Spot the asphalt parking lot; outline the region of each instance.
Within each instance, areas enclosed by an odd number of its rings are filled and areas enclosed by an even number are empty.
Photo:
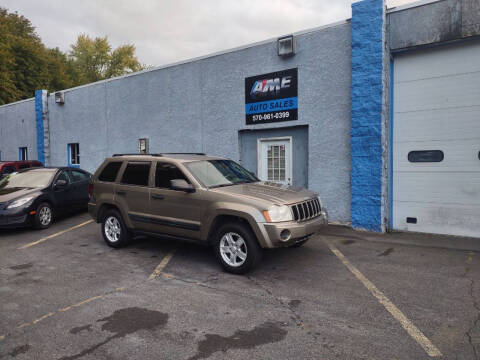
[[[478,359],[480,355],[480,252],[424,247],[365,240],[366,234],[334,228],[298,249],[278,249],[265,252],[262,264],[247,276],[236,276],[222,272],[210,249],[195,245],[151,238],[140,238],[126,248],[115,250],[106,246],[100,232],[100,225],[91,222],[87,213],[64,217],[47,230],[0,230],[0,358],[33,359],[378,359]]]

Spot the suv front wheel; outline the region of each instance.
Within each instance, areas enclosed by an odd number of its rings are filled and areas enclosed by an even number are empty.
[[[102,225],[102,232],[105,242],[110,246],[114,248],[119,248],[127,245],[130,239],[128,232],[122,218],[120,214],[117,210],[108,210],[105,214],[103,218]]]
[[[217,233],[215,241],[215,252],[224,269],[228,272],[236,274],[244,274],[256,266],[261,258],[261,249],[255,237],[249,227],[240,223],[228,223],[221,226]]]

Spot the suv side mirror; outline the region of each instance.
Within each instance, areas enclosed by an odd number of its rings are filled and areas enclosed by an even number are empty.
[[[194,186],[188,183],[183,179],[173,179],[175,180],[170,180],[170,187],[172,190],[183,191],[188,193],[192,193],[196,191],[195,190]]]
[[[54,187],[56,189],[62,189],[66,187],[67,183],[65,180],[60,179],[55,182]]]

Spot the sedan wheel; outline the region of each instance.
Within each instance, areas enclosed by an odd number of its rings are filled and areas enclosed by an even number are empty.
[[[53,221],[53,211],[51,205],[48,203],[42,203],[37,207],[36,212],[33,220],[34,224],[34,227],[38,229],[44,229],[49,228]]]
[[[52,217],[52,212],[49,206],[45,206],[41,208],[39,212],[39,220],[42,226],[47,226],[51,223]]]

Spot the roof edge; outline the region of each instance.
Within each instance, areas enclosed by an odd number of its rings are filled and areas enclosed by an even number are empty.
[[[154,67],[152,68],[120,76],[102,80],[95,82],[86,84],[58,91],[68,92],[90,86],[97,85],[104,83],[105,84],[109,82],[118,80],[129,77],[165,69],[207,59],[226,54],[244,50],[250,48],[263,45],[277,41],[278,38],[289,35],[300,36],[338,26],[348,24],[350,20],[349,18],[328,24],[291,33],[278,36],[264,40],[228,49],[192,58]]]
[[[410,3],[406,4],[396,7],[388,8],[387,11],[388,14],[397,12],[423,6],[432,4],[434,3],[446,1],[447,0],[419,0],[421,1],[417,1]]]

